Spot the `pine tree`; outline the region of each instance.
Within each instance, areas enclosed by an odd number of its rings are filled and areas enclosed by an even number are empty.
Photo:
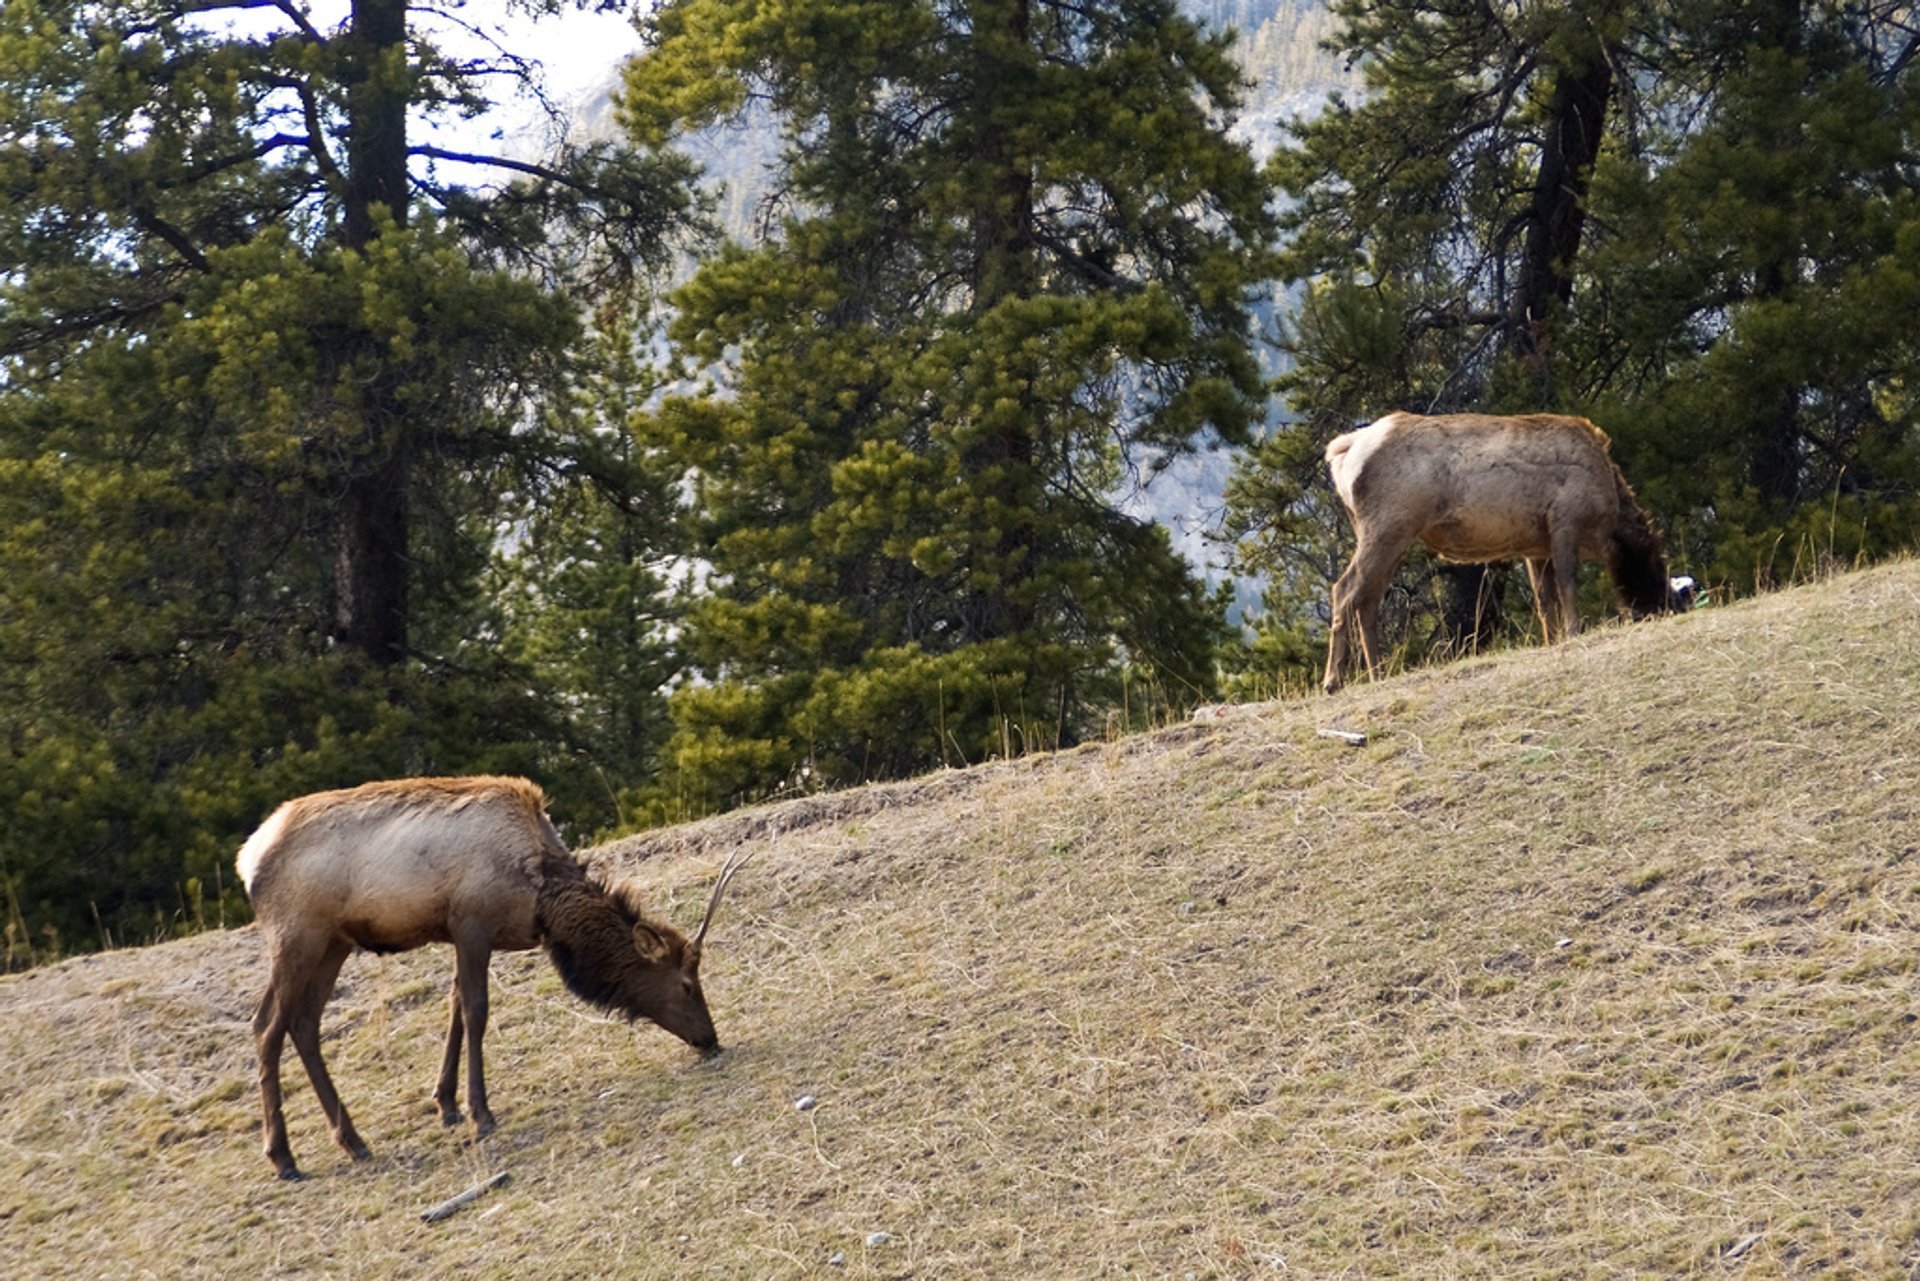
[[[626,85],[625,123],[642,142],[716,121],[752,98],[769,103],[786,138],[767,239],[720,254],[679,294],[673,335],[686,357],[718,366],[711,392],[664,406],[653,427],[690,469],[709,593],[688,616],[688,642],[708,678],[675,696],[668,799],[700,807],[804,777],[828,781],[891,776],[1000,753],[1070,743],[1100,730],[1129,670],[1181,700],[1210,689],[1219,613],[1157,528],[1121,510],[1128,486],[1206,434],[1238,441],[1263,408],[1247,310],[1265,263],[1267,194],[1245,149],[1227,138],[1240,88],[1226,39],[1182,18],[1170,0],[978,0],[958,5],[809,0],[797,6],[694,0],[661,7]]]
[[[528,672],[536,688],[557,693],[554,722],[555,747],[591,765],[616,811],[606,817],[617,825],[630,818],[617,810],[621,791],[654,774],[667,730],[665,689],[680,672],[680,655],[671,637],[681,612],[678,586],[683,578],[671,471],[640,446],[628,427],[642,404],[657,392],[657,370],[643,359],[658,337],[656,312],[647,294],[622,289],[596,309],[594,328],[579,353],[586,367],[573,403],[550,406],[545,413],[555,433],[568,433],[570,464],[564,473],[508,500],[513,527],[498,549],[485,596],[494,603],[504,653]]]
[[[1367,91],[1357,104],[1337,95],[1319,116],[1293,124],[1294,141],[1274,155],[1273,170],[1293,202],[1282,218],[1281,280],[1302,292],[1284,345],[1293,365],[1281,382],[1302,422],[1257,444],[1230,492],[1230,533],[1243,539],[1242,564],[1271,578],[1269,628],[1292,637],[1283,652],[1300,654],[1300,611],[1326,599],[1322,574],[1338,575],[1341,518],[1325,484],[1319,449],[1332,435],[1398,407],[1420,411],[1539,409],[1555,404],[1560,373],[1556,337],[1571,296],[1587,223],[1588,189],[1616,98],[1625,16],[1618,0],[1536,5],[1431,5],[1403,0],[1354,0],[1334,6],[1344,25],[1339,43],[1364,72]],[[1428,620],[1428,646],[1442,650],[1483,646],[1498,632],[1503,579],[1480,566],[1436,566],[1416,557],[1389,603],[1403,637]]]
[[[509,510],[585,462],[579,430],[534,407],[568,395],[581,298],[666,260],[669,233],[691,215],[684,161],[601,147],[500,163],[510,183],[490,193],[445,180],[441,166],[469,160],[408,132],[423,114],[479,110],[483,88],[520,64],[508,54],[457,59],[432,47],[399,0],[357,0],[337,30],[321,30],[303,5],[239,6],[275,22],[265,35],[226,31],[221,6],[165,0],[103,6],[60,0],[10,0],[0,11],[0,398],[0,812],[0,876],[14,945],[63,947],[165,931],[212,909],[235,842],[279,798],[314,787],[431,769],[537,768],[547,757],[557,704],[501,646],[494,609],[478,595]]]
[[[1342,5],[1343,44],[1367,74],[1368,94],[1299,123],[1273,168],[1294,202],[1283,219],[1282,278],[1299,291],[1285,346],[1296,363],[1282,382],[1301,421],[1258,445],[1237,475],[1229,505],[1247,566],[1271,574],[1269,629],[1284,654],[1301,655],[1345,538],[1318,456],[1326,438],[1391,409],[1587,412],[1611,431],[1619,460],[1671,536],[1678,561],[1700,577],[1744,589],[1765,576],[1770,559],[1815,548],[1838,558],[1890,549],[1910,537],[1916,439],[1907,395],[1913,349],[1895,319],[1909,303],[1914,182],[1899,160],[1913,146],[1912,39],[1896,6],[1842,6],[1817,0],[1737,0],[1681,7],[1606,0],[1535,5],[1425,5],[1369,0]],[[1389,601],[1408,643],[1459,634],[1464,593],[1435,592],[1432,563],[1413,557]],[[1525,627],[1526,607],[1509,593],[1500,603],[1510,624]]]
[[[1920,423],[1911,394],[1919,353],[1905,319],[1920,300],[1920,186],[1908,161],[1920,139],[1920,107],[1910,69],[1916,46],[1904,9],[1785,0],[1727,0],[1723,5],[1666,12],[1655,33],[1662,75],[1645,98],[1636,143],[1602,165],[1598,193],[1610,230],[1593,260],[1581,336],[1597,411],[1618,422],[1620,449],[1648,479],[1642,489],[1668,518],[1678,553],[1698,575],[1743,591],[1819,561],[1843,563],[1910,546],[1920,506]]]

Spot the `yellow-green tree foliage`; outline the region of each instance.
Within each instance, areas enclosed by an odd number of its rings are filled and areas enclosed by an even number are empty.
[[[399,0],[360,0],[334,30],[315,26],[305,6],[244,7],[278,25],[262,35],[227,32],[219,5],[158,0],[107,6],[64,0],[10,0],[0,11],[0,675],[0,922],[8,965],[102,942],[138,941],[245,911],[230,875],[232,850],[275,802],[302,791],[398,773],[507,769],[538,773],[563,795],[562,816],[611,818],[601,771],[633,779],[648,754],[583,724],[595,698],[567,684],[588,674],[537,654],[544,566],[565,559],[529,511],[583,505],[588,488],[625,510],[638,500],[635,476],[586,393],[579,316],[588,283],[621,284],[667,255],[666,233],[691,213],[682,162],[602,148],[513,163],[506,187],[471,190],[440,180],[434,147],[406,145],[417,113],[478,108],[498,66],[447,56],[409,34]]]
[[[1241,84],[1225,38],[1184,17],[1171,0],[969,0],[962,2],[689,0],[660,6],[648,22],[649,48],[628,73],[622,120],[637,139],[660,140],[764,100],[785,132],[766,237],[713,256],[678,295],[671,334],[683,358],[710,371],[706,387],[663,404],[645,424],[652,442],[685,466],[707,592],[686,617],[686,642],[704,677],[675,695],[662,803],[697,810],[779,786],[885,777],[1098,735],[1130,680],[1184,702],[1211,690],[1221,615],[1159,528],[1122,508],[1133,482],[1202,439],[1241,440],[1265,408],[1248,308],[1267,268],[1267,191],[1246,148],[1229,138]]]

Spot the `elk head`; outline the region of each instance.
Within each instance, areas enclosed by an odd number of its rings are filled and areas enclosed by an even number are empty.
[[[749,858],[736,851],[726,862],[717,881],[700,928],[690,940],[669,925],[648,919],[622,897],[621,908],[630,918],[631,951],[629,960],[618,967],[623,973],[604,998],[589,997],[632,1018],[646,1018],[710,1057],[721,1049],[698,975],[704,939],[730,880]],[[559,949],[555,949],[556,964],[560,964]]]

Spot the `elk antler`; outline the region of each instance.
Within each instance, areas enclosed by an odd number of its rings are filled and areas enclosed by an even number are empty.
[[[737,872],[752,856],[752,852],[746,853],[737,848],[728,858],[718,878],[704,919],[690,946],[696,948],[701,944],[730,881]]]

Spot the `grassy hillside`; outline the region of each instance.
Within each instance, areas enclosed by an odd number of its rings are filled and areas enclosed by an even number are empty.
[[[675,918],[691,925],[717,863],[738,842],[763,845],[714,929],[706,981],[729,1053],[705,1063],[659,1031],[604,1022],[565,995],[538,955],[498,958],[489,1066],[501,1130],[479,1147],[437,1124],[428,1102],[451,967],[444,950],[350,961],[327,1026],[334,1073],[376,1158],[356,1166],[330,1145],[292,1059],[288,1111],[307,1183],[279,1185],[259,1152],[247,1019],[263,973],[250,929],[87,958],[0,982],[0,1232],[9,1276],[915,1277],[1911,1275],[1920,1265],[1920,1007],[1914,971],[1920,952],[1920,564],[1907,563],[1688,617],[1592,633],[1557,651],[1530,650],[1063,754],[766,808],[603,848],[596,856],[635,873]],[[500,1169],[512,1180],[444,1223],[423,1225],[418,1211]],[[1332,724],[1370,736],[1358,749],[1315,735]]]

